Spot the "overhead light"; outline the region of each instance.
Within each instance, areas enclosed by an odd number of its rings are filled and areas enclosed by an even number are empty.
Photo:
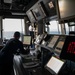
[[[12,13],[12,15],[27,15],[24,13]]]
[[[12,0],[4,0],[4,3],[12,3]]]

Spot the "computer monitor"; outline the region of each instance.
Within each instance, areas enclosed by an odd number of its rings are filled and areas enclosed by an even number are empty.
[[[3,41],[1,37],[0,40],[0,45],[2,45]]]
[[[35,17],[38,21],[46,17],[47,15],[47,14],[43,1],[41,1],[41,2],[36,4],[33,8],[32,11]]]
[[[67,20],[71,19],[75,20],[73,19],[75,16],[75,9],[74,8],[75,4],[75,0],[56,0],[57,4],[57,7],[58,17],[60,21],[69,22]]]
[[[56,55],[57,54],[59,56],[63,47],[64,43],[64,41],[59,41],[54,51]]]
[[[35,22],[36,20],[34,16],[34,14],[33,16],[31,9],[29,12],[29,9],[26,13],[28,17],[31,22]]]
[[[26,45],[31,45],[31,36],[29,35],[24,35],[23,38],[23,44]]]
[[[60,56],[61,59],[72,60],[70,61],[75,61],[75,36],[67,36],[65,40],[65,42],[62,49]]]
[[[53,75],[57,75],[61,69],[64,63],[64,62],[60,60],[53,56],[52,56],[46,65],[46,69]]]
[[[59,41],[56,47],[58,49],[62,49],[63,45],[64,45],[64,41]]]
[[[49,44],[48,43],[48,47],[53,48],[55,45],[59,37],[60,36],[55,36],[57,35],[53,36],[53,37]]]

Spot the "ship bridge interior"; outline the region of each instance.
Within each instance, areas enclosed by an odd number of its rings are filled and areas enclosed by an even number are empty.
[[[2,66],[5,67],[2,65],[1,64],[3,64],[7,66],[6,64],[8,63],[5,63],[7,60],[9,60],[9,55],[7,54],[10,53],[11,51],[8,52],[8,53],[4,54],[7,55],[7,59],[4,58],[4,57],[2,58],[3,53],[1,53],[1,52],[4,52],[5,51],[5,49],[8,49],[8,48],[6,48],[6,45],[8,45],[8,42],[10,41],[10,39],[5,39],[5,36],[7,36],[7,34],[4,36],[4,29],[5,27],[4,27],[4,23],[7,28],[7,30],[12,30],[13,29],[16,31],[17,29],[20,28],[21,30],[21,39],[20,40],[23,46],[22,46],[24,51],[27,51],[27,54],[20,53],[21,51],[19,49],[17,51],[15,51],[15,53],[12,54],[14,55],[14,58],[13,58],[13,72],[11,72],[12,74],[11,75],[75,75],[75,0],[0,0],[0,73],[1,73],[1,71],[3,68],[1,69]],[[6,19],[8,20],[9,19],[11,20],[11,19],[18,20],[20,19],[20,22],[21,24],[19,28],[19,25],[16,27],[16,24],[15,25],[13,25],[13,28],[10,26],[11,23],[10,23],[10,20],[8,24],[9,24],[9,27],[7,27],[7,23],[5,22]],[[15,42],[13,42],[13,47],[12,48],[15,50],[14,48],[16,48],[17,46],[15,46]],[[8,71],[8,67],[6,67],[6,70],[3,70],[2,73],[5,73],[6,71]],[[19,22],[18,21],[16,21],[18,25]],[[13,33],[10,33],[12,35],[11,37],[13,36]],[[1,63],[1,60],[5,62]],[[24,33],[22,33],[24,28]],[[14,24],[15,21],[13,21],[13,24]],[[9,36],[8,37],[10,37],[10,35],[8,34]],[[14,29],[17,28],[16,30]],[[11,27],[10,29],[9,27]],[[9,64],[8,65],[10,67]],[[2,75],[4,75],[4,74],[2,74]],[[23,20],[23,23],[22,23]]]
[[[1,16],[4,15],[2,16],[7,17],[11,16],[9,17],[18,16],[18,14],[22,17],[23,15],[23,17],[27,14],[25,14],[28,9],[35,4],[38,0],[32,1],[34,0],[0,0],[0,14]]]

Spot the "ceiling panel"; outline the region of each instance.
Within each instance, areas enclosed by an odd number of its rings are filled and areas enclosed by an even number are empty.
[[[39,0],[0,0],[0,15],[4,15],[2,16],[7,15],[8,16],[12,15],[13,16],[12,12],[13,14],[13,12],[18,13],[25,13],[26,11],[27,10],[34,4]],[[29,6],[30,6],[30,7],[29,8]],[[10,15],[10,13],[11,13],[11,14]],[[22,16],[23,16],[23,15],[22,14]],[[24,16],[25,16],[25,15],[24,14]]]

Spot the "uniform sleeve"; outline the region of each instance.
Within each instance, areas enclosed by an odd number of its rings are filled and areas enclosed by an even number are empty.
[[[19,48],[20,46],[20,53],[23,54],[29,54],[30,50],[29,49],[25,50],[23,46],[23,43],[21,41]]]

